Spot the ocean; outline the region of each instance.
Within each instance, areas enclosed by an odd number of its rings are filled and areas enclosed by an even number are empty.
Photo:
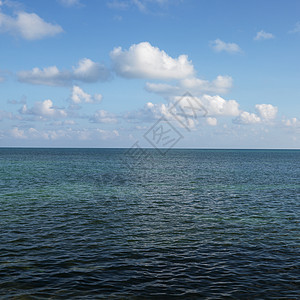
[[[207,299],[300,299],[300,150],[207,150],[173,149],[163,153],[155,149],[143,149],[135,154],[126,149],[62,149],[0,148],[0,299],[166,299],[170,298]]]

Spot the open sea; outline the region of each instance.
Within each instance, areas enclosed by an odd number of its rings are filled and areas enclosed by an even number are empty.
[[[154,149],[131,154],[127,149],[45,149],[0,148],[0,299],[7,299],[189,299],[300,299],[300,150],[192,150],[174,149],[163,154]]]

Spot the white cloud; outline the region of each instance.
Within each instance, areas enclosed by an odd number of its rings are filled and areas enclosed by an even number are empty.
[[[193,77],[187,78],[179,81],[177,85],[172,85],[161,83],[151,83],[147,82],[145,88],[148,92],[156,93],[165,97],[169,97],[176,96],[183,94],[188,91],[195,96],[200,96],[206,93],[213,93],[222,94],[227,93],[233,84],[233,79],[229,76],[221,76],[220,74],[217,78],[212,81],[205,80]]]
[[[299,127],[300,129],[300,120],[295,117],[294,117],[290,119],[288,119],[283,121],[284,125],[288,127]]]
[[[144,107],[138,110],[134,111],[132,111],[124,115],[124,118],[130,121],[136,122],[140,123],[141,121],[144,122],[152,122],[162,117],[164,117],[170,121],[176,121],[176,120],[172,114],[170,113],[170,109],[172,105],[172,103],[166,104],[158,103],[160,104],[155,104],[151,102],[149,102],[144,105]],[[190,122],[190,128],[194,127],[194,123]],[[184,118],[178,115],[178,118],[180,119]],[[174,111],[176,114],[176,109]]]
[[[212,117],[208,117],[207,119],[206,117],[206,121],[208,125],[212,126],[216,126],[217,124],[217,119]]]
[[[206,119],[207,124],[213,126],[217,126],[217,119],[211,116],[236,116],[240,113],[239,108],[239,104],[234,100],[227,101],[219,96],[213,96],[205,95],[201,98],[186,95],[186,97],[175,97],[172,101],[167,104],[156,104],[148,102],[142,109],[128,113],[124,117],[129,120],[151,122],[156,119],[158,119],[162,116],[171,121],[175,121],[179,126],[183,125],[191,129],[195,127],[204,116],[209,115]]]
[[[65,118],[67,115],[66,111],[62,109],[57,108],[53,106],[53,102],[49,99],[48,99],[41,102],[35,102],[33,107],[28,109],[26,104],[21,108],[20,113],[23,114],[33,115],[37,117],[41,120],[52,118]]]
[[[73,67],[73,76],[75,80],[77,80],[85,82],[95,82],[99,80],[107,80],[109,76],[109,71],[102,65],[98,63],[96,63],[91,60],[87,58],[83,58],[78,62],[78,66],[77,67]]]
[[[116,73],[121,76],[128,78],[138,78],[161,79],[178,79],[185,78],[194,74],[194,68],[192,64],[188,59],[187,55],[181,55],[177,58],[172,58],[164,51],[152,46],[149,42],[143,42],[138,44],[133,44],[129,49],[123,51],[121,47],[115,48],[110,54]]]
[[[71,98],[74,103],[78,104],[82,102],[90,103],[99,102],[102,100],[102,95],[100,94],[96,94],[93,96],[83,91],[80,87],[75,85],[72,89],[72,93]]]
[[[235,100],[226,100],[221,97],[217,95],[216,96],[204,95],[201,99],[203,103],[203,105],[207,110],[209,115],[214,116],[214,115],[227,116],[236,116],[240,114],[239,105]]]
[[[231,77],[229,76],[223,76],[219,75],[216,79],[211,82],[197,78],[191,77],[193,78],[188,78],[184,79],[181,81],[181,85],[183,89],[188,90],[192,93],[202,93],[206,92],[221,93],[227,93],[228,91],[232,86],[233,81]]]
[[[181,93],[181,88],[178,86],[171,85],[163,83],[151,83],[147,82],[145,86],[145,89],[149,92],[156,93],[165,96],[173,96],[177,95]]]
[[[76,81],[85,82],[95,82],[99,80],[103,81],[108,79],[110,75],[109,71],[106,67],[87,58],[83,58],[78,62],[78,66],[72,68],[72,71],[61,71],[55,66],[47,67],[42,69],[34,68],[29,71],[21,71],[17,73],[18,79],[21,82],[29,83],[39,85],[60,86],[64,86],[72,84],[72,82]]]
[[[29,13],[22,11],[16,12],[16,17],[12,17],[1,12],[0,13],[0,32],[6,32],[16,36],[20,36],[27,40],[34,40],[41,39],[47,37],[55,36],[63,31],[62,27],[58,25],[45,22],[44,20],[34,13]]]
[[[104,110],[99,110],[94,113],[94,114],[90,119],[91,122],[98,123],[116,123],[117,121],[116,116]]]
[[[242,51],[240,47],[235,43],[227,43],[219,39],[216,39],[210,43],[213,50],[217,52],[222,52],[222,51],[233,54],[236,53],[241,53]]]
[[[235,123],[242,124],[256,124],[261,122],[261,118],[255,114],[253,113],[251,113],[244,111],[239,115],[239,117],[234,120]]]
[[[145,122],[151,122],[162,117],[164,117],[171,121],[175,121],[179,126],[183,126],[193,130],[200,121],[200,120],[206,117],[206,123],[212,126],[217,126],[217,120],[214,116],[237,116],[240,114],[239,105],[235,100],[226,100],[218,96],[203,95],[202,97],[195,97],[187,95],[184,97],[175,97],[167,104],[156,104],[149,102],[140,110],[130,112],[124,115],[124,118],[130,121]]]
[[[233,122],[240,124],[256,124],[264,122],[265,123],[275,119],[278,111],[278,108],[270,104],[258,104],[254,106],[257,113],[257,114],[244,111],[240,113],[240,114]]]
[[[255,105],[256,110],[261,118],[265,120],[270,120],[275,119],[278,111],[278,108],[270,104],[259,104]]]
[[[255,35],[254,40],[261,40],[274,39],[275,37],[272,33],[268,33],[263,30],[262,30],[258,32],[257,31],[256,37]]]
[[[67,71],[61,71],[55,66],[50,66],[52,67],[47,67],[42,69],[36,68],[34,68],[30,71],[21,71],[17,73],[18,79],[21,82],[29,83],[39,85],[59,86],[63,86],[68,84],[68,83],[71,79],[70,73]]]

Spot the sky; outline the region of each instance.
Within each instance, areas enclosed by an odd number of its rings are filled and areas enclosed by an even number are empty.
[[[0,147],[120,147],[193,148],[300,148],[300,1],[296,0],[225,0],[42,0],[11,1],[0,0],[0,88],[1,92],[0,121]]]

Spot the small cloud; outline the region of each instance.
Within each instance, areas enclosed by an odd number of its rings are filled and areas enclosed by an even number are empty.
[[[278,108],[270,104],[259,104],[255,105],[256,110],[261,118],[265,120],[270,120],[275,119],[278,111]]]
[[[93,96],[83,91],[80,87],[75,85],[74,87],[73,85],[71,99],[75,104],[78,104],[82,102],[88,103],[92,103],[99,102],[102,100],[102,95],[100,94],[96,94]]]
[[[262,30],[258,32],[257,31],[256,37],[255,35],[254,40],[263,40],[274,39],[275,37],[272,33],[268,33],[263,30]]]
[[[234,100],[226,100],[221,97],[217,95],[213,96],[208,95],[204,95],[201,99],[204,107],[207,109],[209,115],[214,116],[218,115],[223,116],[235,116],[239,115],[240,111],[238,102]]]
[[[223,94],[227,93],[233,84],[233,79],[229,76],[224,76],[220,75],[212,81],[201,79],[194,77],[190,77],[180,80],[177,85],[173,85],[162,83],[151,83],[147,82],[145,88],[149,92],[156,93],[161,95],[165,97],[169,97],[184,94],[187,90],[191,93],[196,96],[202,95],[205,93],[212,93]]]
[[[138,44],[133,44],[128,50],[124,50],[120,47],[114,49],[110,54],[116,73],[121,76],[127,78],[137,78],[160,79],[178,79],[193,75],[194,73],[194,68],[192,64],[188,59],[187,55],[181,55],[177,58],[172,58],[164,51],[152,46],[149,42],[143,42]]]
[[[210,44],[212,48],[215,52],[223,52],[223,51],[231,54],[240,53],[242,52],[241,48],[235,43],[227,43],[219,39],[213,40]]]
[[[27,115],[31,115],[35,116],[39,119],[42,120],[52,118],[65,118],[67,115],[66,111],[62,109],[60,109],[54,106],[52,100],[48,99],[41,102],[35,102],[34,106],[32,108],[28,108],[26,104],[21,108],[19,112],[22,114]]]
[[[256,124],[264,122],[265,123],[275,119],[278,111],[278,108],[270,104],[256,104],[255,107],[257,114],[244,111],[234,120],[233,121],[234,123],[243,124]]]
[[[116,123],[117,121],[116,116],[104,110],[99,110],[94,113],[94,114],[90,119],[91,122],[98,123]]]
[[[218,77],[211,82],[202,79],[190,77],[190,78],[183,79],[181,82],[183,89],[188,90],[193,93],[197,94],[198,93],[208,92],[213,93],[227,93],[230,88],[232,87],[233,81],[231,77],[229,76],[225,76],[219,75]]]
[[[77,67],[73,67],[73,79],[85,82],[95,82],[99,80],[106,80],[108,79],[110,74],[109,70],[102,65],[91,60],[87,58],[83,58],[78,62],[78,66]]]
[[[39,85],[58,86],[64,86],[71,85],[74,81],[78,81],[90,83],[99,81],[99,80],[103,81],[107,80],[110,76],[110,71],[106,67],[87,58],[83,58],[78,62],[78,66],[72,68],[72,71],[63,71],[59,70],[56,66],[52,66],[41,69],[37,68],[27,71],[21,71],[17,73],[18,79],[21,82]]]
[[[206,121],[208,125],[212,126],[216,126],[217,124],[217,119],[212,117],[208,117],[207,119],[206,117]]]
[[[299,127],[300,129],[300,120],[295,117],[290,119],[284,120],[283,121],[284,125],[288,127]]]
[[[288,32],[293,34],[294,33],[300,33],[300,22],[297,22],[292,30],[291,30]]]
[[[253,113],[251,113],[244,111],[232,122],[239,124],[246,124],[244,125],[253,124],[257,124],[261,122],[261,118],[255,114]]]
[[[22,11],[17,12],[15,17],[10,16],[0,12],[0,32],[4,33],[8,33],[13,35],[22,37],[23,39],[30,40],[36,40],[41,39],[47,37],[52,37],[64,31],[61,26],[56,24],[52,24],[45,21],[36,14],[34,13],[29,13]]]

